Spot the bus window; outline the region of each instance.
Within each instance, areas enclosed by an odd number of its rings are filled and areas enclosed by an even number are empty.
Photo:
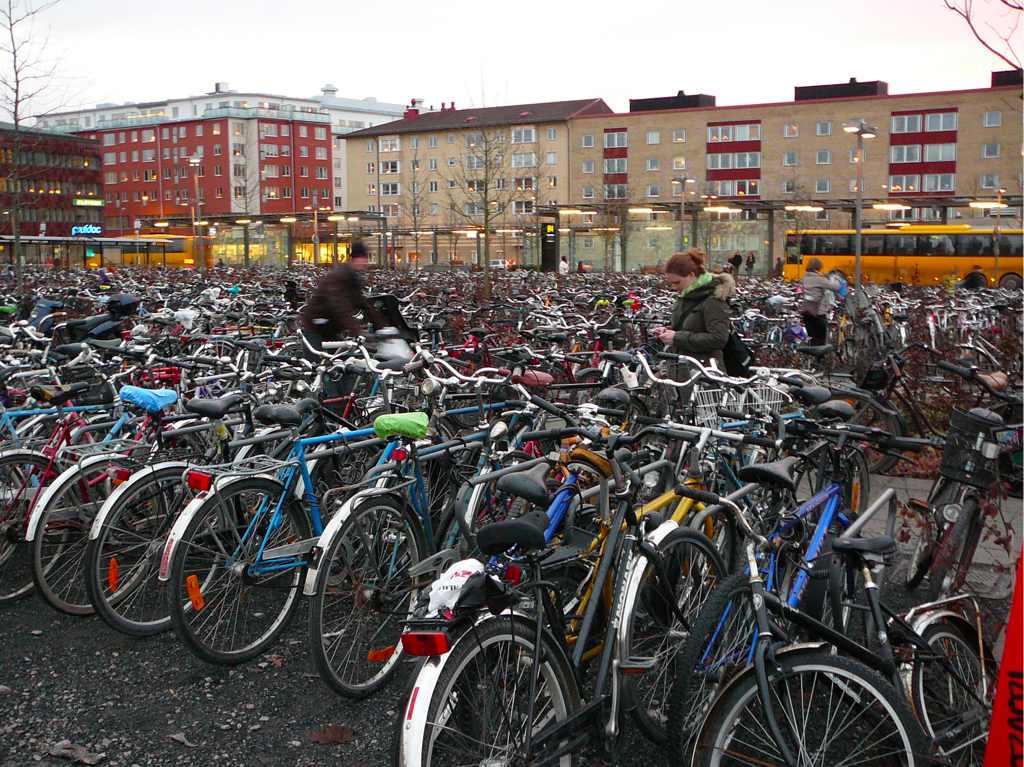
[[[1010,235],[1002,234],[999,237],[999,242],[1000,256],[1005,256],[1020,257],[1024,256],[1024,238],[1019,234]]]
[[[829,234],[817,236],[819,250],[818,252],[824,255],[848,255],[853,252],[852,239],[850,235]]]
[[[920,238],[919,249],[920,255],[927,256],[954,256],[954,251],[953,238],[949,235],[922,235]]]
[[[917,255],[917,237],[913,235],[889,235],[885,238],[886,242],[886,254],[893,256],[913,256]]]
[[[872,256],[885,254],[884,242],[885,237],[881,235],[862,235],[862,254],[866,256],[871,254]]]
[[[803,255],[810,255],[820,253],[816,248],[815,238],[811,235],[806,234],[801,236],[800,243],[800,253]]]
[[[993,256],[992,238],[990,235],[979,233],[966,233],[955,236],[956,248],[956,255],[966,257]]]
[[[798,243],[797,235],[793,234],[787,234],[785,250],[787,264],[798,264],[802,263],[802,259]]]

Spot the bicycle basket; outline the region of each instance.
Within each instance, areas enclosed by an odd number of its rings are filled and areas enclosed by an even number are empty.
[[[760,415],[774,415],[780,413],[789,400],[788,396],[775,386],[765,382],[755,382],[742,392],[742,406],[739,410]]]
[[[998,461],[1000,450],[996,434],[1003,426],[1002,418],[990,411],[978,408],[966,412],[953,409],[940,464],[940,474],[950,479],[977,487],[990,487],[998,477]]]

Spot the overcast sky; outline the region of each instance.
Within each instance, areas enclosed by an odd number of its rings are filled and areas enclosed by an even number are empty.
[[[50,52],[59,56],[72,107],[91,106],[99,102],[145,101],[209,92],[216,81],[227,81],[232,89],[309,97],[330,81],[338,87],[339,95],[404,103],[416,96],[431,104],[454,100],[461,107],[602,96],[616,110],[628,110],[628,98],[700,92],[717,95],[718,105],[791,100],[794,85],[885,79],[894,93],[988,86],[990,70],[1007,68],[975,42],[963,22],[943,8],[942,0],[734,0],[730,2],[597,0],[517,0],[389,0],[385,2],[258,0],[63,0],[40,24],[49,28]]]

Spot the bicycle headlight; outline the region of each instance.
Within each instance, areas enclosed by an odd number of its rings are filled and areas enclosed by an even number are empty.
[[[438,388],[437,382],[429,378],[421,382],[420,387],[420,392],[425,396],[430,396],[436,392]]]

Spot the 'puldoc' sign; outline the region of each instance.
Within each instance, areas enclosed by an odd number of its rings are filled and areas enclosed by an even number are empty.
[[[97,236],[102,234],[102,227],[97,224],[84,224],[73,226],[71,230],[71,236]]]

